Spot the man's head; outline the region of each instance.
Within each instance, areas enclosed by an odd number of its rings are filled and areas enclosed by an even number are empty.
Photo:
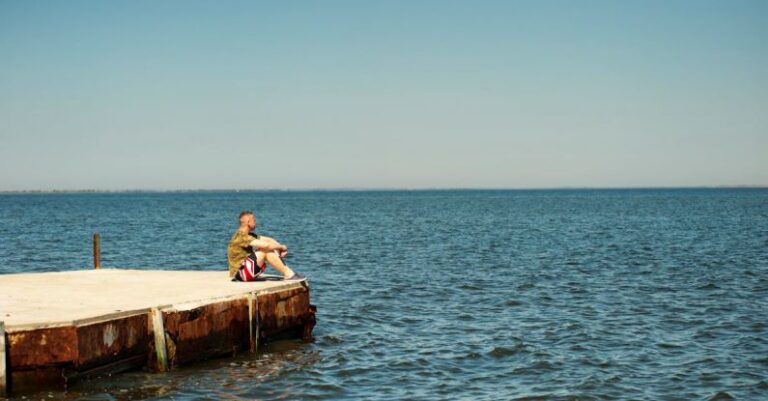
[[[239,216],[239,223],[241,229],[246,229],[250,232],[256,228],[256,222],[254,214],[252,211],[242,211]]]

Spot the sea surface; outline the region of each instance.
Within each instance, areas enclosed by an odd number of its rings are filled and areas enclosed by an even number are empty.
[[[0,194],[0,274],[86,269],[91,267],[91,235],[101,233],[103,267],[184,270],[226,270],[226,245],[241,210],[255,210],[261,232],[290,245],[289,265],[309,277],[318,315],[314,342],[286,341],[271,343],[257,353],[213,360],[161,374],[134,372],[80,382],[65,391],[45,391],[11,399],[127,400],[768,400],[768,189],[647,189],[625,190],[374,191]]]

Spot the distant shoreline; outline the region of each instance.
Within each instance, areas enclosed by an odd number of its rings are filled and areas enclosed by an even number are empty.
[[[96,189],[73,189],[35,190],[0,190],[0,195],[23,194],[118,194],[141,193],[210,193],[233,192],[331,192],[430,192],[453,191],[547,191],[614,190],[682,190],[705,189],[768,189],[768,185],[723,185],[721,186],[669,186],[635,187],[541,187],[519,188],[319,188],[297,189],[279,189],[275,188],[259,189],[124,189],[118,190]]]

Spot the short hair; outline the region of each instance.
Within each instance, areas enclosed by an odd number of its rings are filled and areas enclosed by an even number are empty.
[[[244,217],[248,215],[253,215],[255,214],[251,211],[245,210],[240,213],[239,216],[238,220],[240,220]]]

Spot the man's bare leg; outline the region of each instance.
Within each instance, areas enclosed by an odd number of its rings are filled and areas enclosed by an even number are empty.
[[[296,273],[286,265],[284,263],[276,251],[265,251],[265,257],[268,263],[279,272],[286,278],[290,278]]]

